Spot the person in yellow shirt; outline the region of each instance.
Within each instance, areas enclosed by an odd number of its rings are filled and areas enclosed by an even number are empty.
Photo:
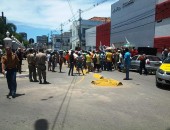
[[[86,56],[86,63],[88,71],[87,72],[88,74],[91,70],[92,72],[92,65],[91,67],[92,58],[90,54],[90,52],[88,52]]]
[[[108,50],[108,52],[106,52],[106,61],[107,67],[107,71],[112,71],[112,55],[111,50]]]
[[[97,50],[96,52],[93,56],[94,68],[94,73],[97,68],[98,73],[100,69],[100,61],[99,52]],[[96,61],[94,61],[95,58]]]

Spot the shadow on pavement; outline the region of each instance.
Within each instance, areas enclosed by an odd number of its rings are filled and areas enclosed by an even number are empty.
[[[15,97],[19,97],[24,95],[26,94],[16,94]]]
[[[14,98],[16,98],[24,95],[26,94],[16,94]],[[9,99],[13,98],[11,97],[13,96],[7,95],[5,96]]]
[[[67,73],[65,72],[57,72],[60,73]]]
[[[48,130],[49,129],[48,125],[48,121],[45,119],[40,119],[36,121],[34,125],[35,130]]]
[[[43,101],[49,100],[50,99],[54,97],[52,96],[48,97],[50,98],[44,99],[40,99]]]
[[[170,86],[166,85],[162,85],[158,87],[156,87],[163,90],[170,91]],[[169,128],[169,130],[170,130],[170,129]]]

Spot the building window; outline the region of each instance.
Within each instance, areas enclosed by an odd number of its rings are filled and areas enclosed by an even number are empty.
[[[60,39],[56,39],[56,42],[60,42],[61,40]]]

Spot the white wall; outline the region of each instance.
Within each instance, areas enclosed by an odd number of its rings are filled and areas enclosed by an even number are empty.
[[[79,26],[79,22],[77,22],[77,23],[72,25],[72,38],[71,36],[72,49],[76,49],[75,48],[79,43],[80,45],[79,41],[78,32]],[[82,30],[85,29],[89,29],[98,25],[100,25],[104,23],[105,22],[98,21],[86,20],[82,20],[81,22],[81,32],[84,32]],[[82,40],[85,40],[83,38],[82,36]],[[84,49],[85,49],[83,46],[81,47]],[[82,35],[83,37],[83,34]]]
[[[157,0],[157,2],[158,4],[164,2],[168,0]]]
[[[163,19],[162,22],[156,23],[155,33],[155,37],[168,36],[170,36],[170,18],[166,19]]]
[[[95,47],[96,47],[96,27],[93,27],[93,28],[86,30],[85,36],[86,44],[86,50],[89,50],[91,47],[91,49]]]

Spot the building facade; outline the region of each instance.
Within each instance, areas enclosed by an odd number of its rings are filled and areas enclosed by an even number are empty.
[[[110,40],[112,45],[113,44],[113,42],[116,47],[120,47],[128,42],[133,46],[137,48],[138,47],[146,47],[146,46],[158,48],[157,49],[159,53],[163,48],[170,48],[170,7],[170,0],[119,0],[118,2],[114,3],[111,7],[111,35]]]
[[[23,40],[27,41],[27,33],[23,32],[18,33],[22,36]]]
[[[165,48],[170,49],[170,0],[159,0],[156,6],[156,14],[155,21],[156,19],[155,30],[154,46],[156,49],[157,47],[159,52],[160,52]]]
[[[110,32],[111,22],[107,22],[107,23],[102,24],[92,28],[86,30],[86,50],[97,50],[102,49],[99,47],[106,46],[110,46]]]
[[[111,35],[110,39],[111,43],[109,44],[113,44],[117,47],[123,46],[123,45],[127,43],[127,41],[130,42],[133,46],[138,47],[147,47],[145,46],[153,47],[155,31],[155,10],[156,0],[120,0],[111,6]]]
[[[96,49],[96,27],[92,27],[92,28],[86,30],[85,33],[86,49],[87,50],[91,50]]]
[[[96,26],[99,25],[103,24],[105,22],[103,21],[99,21],[101,20],[99,19],[96,20],[100,20],[98,21],[95,20],[97,19],[89,19],[91,20],[86,20],[74,21],[72,25],[71,26],[71,39],[72,49],[76,49],[74,48],[79,47],[82,49],[86,50],[86,45],[85,36],[85,32],[86,30]]]
[[[51,48],[55,51],[62,50],[67,50],[71,49],[70,39],[71,35],[71,33],[69,32],[65,32],[62,34],[53,34],[52,37],[52,43],[53,47]]]
[[[35,37],[37,38],[37,43],[47,44],[48,42],[48,36],[44,35],[40,36]]]
[[[38,36],[36,37],[37,43],[35,45],[37,50],[38,49],[47,49],[48,41],[48,36],[44,35],[40,36]]]
[[[102,49],[99,47],[106,46],[110,46],[110,34],[111,22],[109,22],[104,24],[103,24],[96,27],[96,50]]]

